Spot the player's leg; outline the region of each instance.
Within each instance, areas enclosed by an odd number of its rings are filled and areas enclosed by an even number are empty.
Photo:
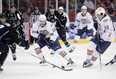
[[[83,68],[84,67],[89,64],[94,52],[95,48],[96,48],[96,44],[94,42],[90,41],[89,46],[87,50],[87,57],[83,64]]]
[[[12,40],[10,45],[13,43],[15,43],[22,47],[25,47],[25,50],[29,49],[30,45],[29,46],[28,42],[24,41],[26,40],[22,38],[19,38],[17,33],[13,31],[15,30],[11,29],[10,28],[9,35]]]
[[[16,44],[14,43],[11,45],[7,45],[10,47],[12,54],[13,59],[15,62],[16,58]]]
[[[84,33],[85,32],[81,29],[77,29],[77,33],[75,37],[74,38],[74,43],[78,43],[78,41],[80,38],[80,36],[81,38]]]
[[[99,42],[96,47],[96,49],[95,49],[92,57],[89,63],[83,67],[88,67],[92,66],[95,61],[96,61],[99,56],[99,54],[103,54],[108,48],[110,46],[111,42],[106,41],[102,42]]]
[[[68,40],[66,38],[66,29],[64,28],[60,29],[57,30],[57,31],[60,37],[64,43],[67,48],[68,46],[68,51],[71,52],[73,52],[75,48],[74,46],[70,44]]]
[[[58,41],[59,40],[56,40],[53,45],[52,48],[52,49],[60,55],[65,59],[68,61],[67,65],[73,65],[74,63],[71,58],[66,52],[67,51],[62,50],[62,49]]]
[[[1,40],[0,42],[0,71],[4,71],[3,70],[1,67],[3,65],[6,58],[8,54],[9,49],[6,43],[5,45]]]
[[[46,61],[44,57],[43,53],[41,49],[42,48],[47,45],[45,41],[39,41],[35,44],[34,45],[35,51],[39,59],[41,60],[40,64],[44,64]]]
[[[89,44],[89,46],[87,50],[87,57],[83,64],[83,68],[84,67],[89,64],[92,57],[95,49],[98,42],[98,37],[96,33],[95,37],[94,35]]]

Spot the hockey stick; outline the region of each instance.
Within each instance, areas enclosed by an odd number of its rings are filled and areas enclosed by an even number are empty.
[[[63,66],[60,67],[50,62],[47,61],[45,62],[53,66],[54,69],[55,67],[64,71],[72,71],[74,69],[67,69]],[[28,52],[27,53],[34,57],[40,59],[38,57]]]
[[[101,71],[102,69],[102,67],[101,56],[99,52],[99,56],[100,66]]]
[[[99,52],[99,56],[100,68],[102,71],[102,67],[101,56]],[[98,34],[96,34],[98,39],[100,40],[100,38]],[[101,50],[99,45],[97,45],[99,49],[100,50]]]

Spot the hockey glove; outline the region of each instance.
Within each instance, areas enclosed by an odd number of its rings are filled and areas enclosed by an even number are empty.
[[[52,40],[49,41],[49,46],[52,48],[53,47],[55,42]]]
[[[39,40],[44,40],[45,39],[45,35],[43,34],[39,34],[38,39]]]

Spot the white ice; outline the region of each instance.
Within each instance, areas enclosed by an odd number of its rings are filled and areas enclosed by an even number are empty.
[[[86,50],[88,46],[88,44],[75,44],[76,48],[74,52],[69,54],[75,62],[76,66],[68,67],[67,67],[66,64],[67,62],[61,57],[56,54],[57,55],[50,55],[50,51],[52,51],[46,48],[48,47],[43,48],[43,52],[47,61],[49,61],[60,66],[60,65],[64,65],[67,68],[73,68],[73,71],[63,71],[59,69],[55,68],[51,68],[53,67],[51,65],[43,66],[39,65],[40,60],[29,55],[28,52],[33,54],[36,55],[32,47],[28,50],[26,51],[22,49],[24,48],[18,47],[17,48],[17,60],[13,62],[11,52],[9,54],[5,62],[3,67],[4,71],[1,73],[0,74],[0,79],[116,79],[116,64],[107,66],[104,66],[105,64],[106,63],[112,59],[116,53],[116,43],[113,43],[105,53],[101,56],[102,60],[102,71],[100,68],[99,59],[95,62],[93,66],[89,68],[83,68],[82,65],[84,61],[86,58]],[[61,46],[67,51],[66,47],[63,45]]]

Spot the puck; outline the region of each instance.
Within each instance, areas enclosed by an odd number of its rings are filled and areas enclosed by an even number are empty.
[[[66,67],[62,66],[60,67],[64,69]]]

